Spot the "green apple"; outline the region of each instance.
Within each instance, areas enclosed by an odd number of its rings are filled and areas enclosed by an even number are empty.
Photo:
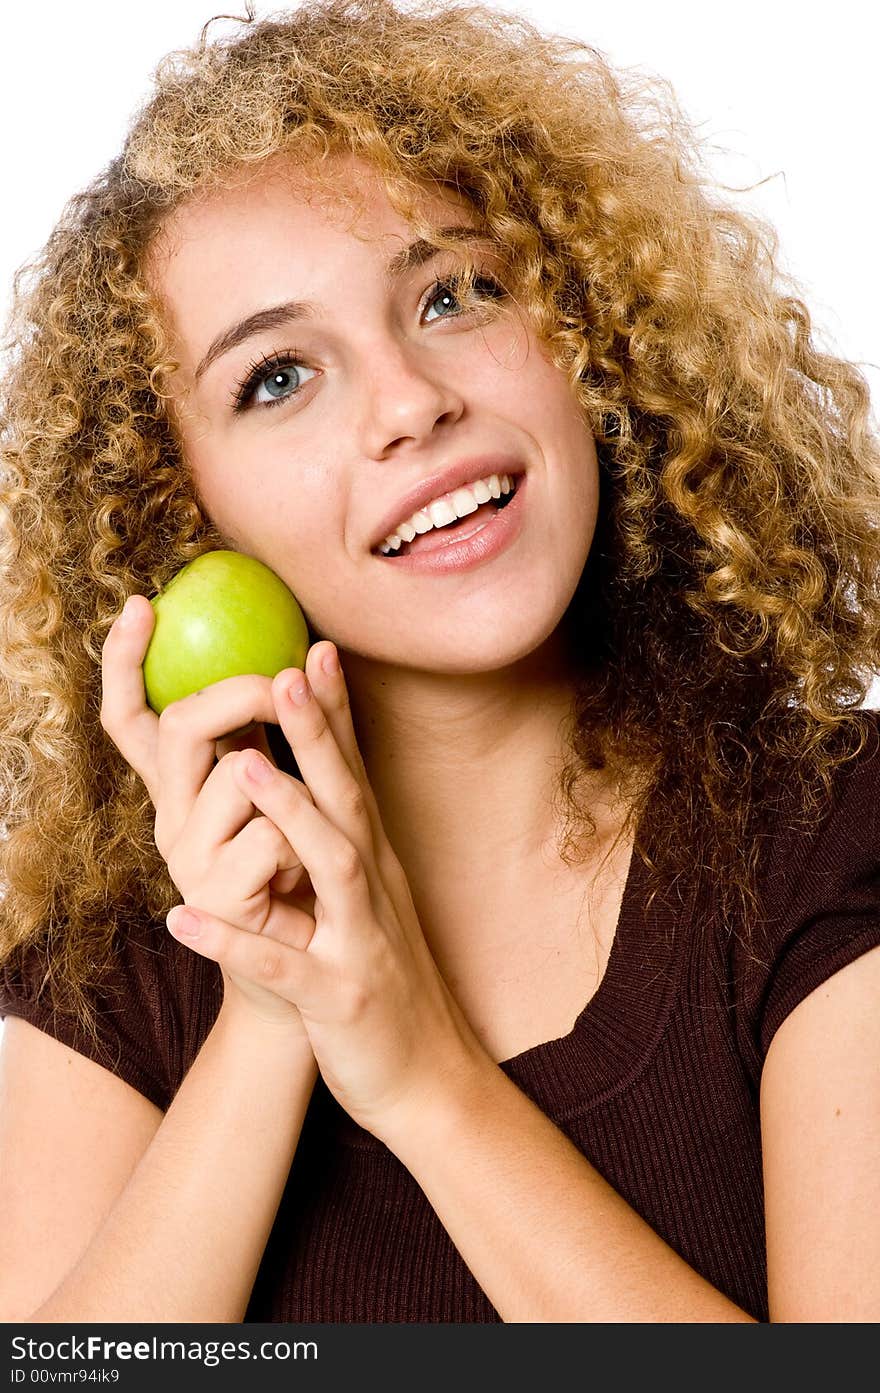
[[[203,554],[180,569],[160,593],[150,599],[157,617],[142,667],[147,704],[158,714],[168,705],[227,677],[257,673],[272,678],[285,667],[303,667],[310,644],[308,626],[297,600],[281,579],[269,568],[253,557],[228,550],[217,550]]]

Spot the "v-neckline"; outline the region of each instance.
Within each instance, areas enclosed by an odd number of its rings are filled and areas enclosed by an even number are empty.
[[[672,1004],[682,956],[678,950],[681,931],[694,908],[695,880],[687,887],[686,907],[676,897],[658,890],[650,906],[646,904],[649,872],[634,845],[630,861],[616,927],[604,973],[598,985],[567,1034],[532,1047],[497,1065],[556,1121],[587,1111],[630,1083],[643,1068],[661,1038]]]
[[[695,882],[688,887],[687,906],[659,890],[649,907],[645,902],[649,873],[635,844],[632,850],[614,936],[603,976],[566,1035],[537,1044],[496,1065],[557,1123],[597,1105],[613,1093],[627,1086],[642,1069],[661,1038],[672,1004],[682,954],[676,954],[680,928],[694,908]],[[369,1150],[384,1149],[380,1140],[354,1122],[337,1103],[319,1075],[313,1102],[321,1111],[336,1115],[335,1132],[345,1144]],[[650,831],[653,799],[649,799],[639,829]]]

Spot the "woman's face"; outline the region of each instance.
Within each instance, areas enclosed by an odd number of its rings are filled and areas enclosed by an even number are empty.
[[[358,196],[357,208],[310,184],[306,173],[276,159],[248,184],[175,210],[154,250],[150,275],[168,314],[181,367],[171,387],[184,450],[203,507],[233,548],[259,558],[281,576],[298,598],[314,634],[375,662],[447,673],[493,671],[530,654],[557,628],[577,585],[592,541],[598,501],[598,472],[593,439],[563,372],[554,366],[512,299],[476,285],[475,300],[458,302],[448,279],[470,261],[483,277],[501,277],[503,266],[486,241],[464,239],[457,249],[403,265],[400,255],[417,237],[393,208],[370,165],[341,155],[334,160],[335,188]],[[511,461],[525,478],[515,535],[503,550],[473,568],[442,574],[414,570],[378,552],[384,519],[408,512],[401,504],[416,486],[441,470],[485,456]],[[474,227],[475,221],[465,201],[440,189],[424,195],[438,226]],[[311,303],[309,315],[275,321],[220,343],[242,320],[293,301]]]

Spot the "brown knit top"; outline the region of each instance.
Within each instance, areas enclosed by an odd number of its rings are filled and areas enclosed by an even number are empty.
[[[793,1008],[829,976],[880,942],[880,713],[872,713],[872,739],[861,755],[838,772],[833,806],[809,831],[791,829],[778,815],[764,860],[766,924],[752,951],[718,931],[710,892],[685,887],[645,908],[647,873],[637,853],[632,858],[615,937],[603,979],[567,1036],[534,1047],[498,1066],[556,1123],[618,1192],[695,1270],[759,1321],[768,1321],[759,1103],[761,1068],[775,1031]],[[499,1316],[466,1266],[417,1183],[386,1146],[351,1121],[319,1077],[246,1315],[247,1322],[498,1322]],[[17,1014],[101,1063],[166,1110],[214,1021],[223,995],[219,968],[175,940],[160,923],[119,944],[118,980],[101,997],[102,1052],[96,1053],[37,996],[41,958],[35,949],[15,968],[0,969],[0,1015]]]

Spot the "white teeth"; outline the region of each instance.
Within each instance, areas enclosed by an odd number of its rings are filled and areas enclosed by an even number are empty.
[[[512,492],[513,484],[510,475],[494,475],[476,481],[473,485],[455,490],[449,499],[445,498],[429,504],[399,525],[396,531],[384,540],[379,549],[385,556],[399,550],[403,541],[411,542],[415,536],[446,525],[477,510],[482,504]]]
[[[433,525],[438,528],[454,521],[460,515],[458,507],[453,505],[450,501],[443,500],[429,505],[427,511]],[[466,490],[460,490],[459,497],[465,497],[469,505],[473,501],[472,496],[468,494]]]
[[[474,498],[479,506],[489,501],[493,496],[488,484],[479,479],[471,488]]]
[[[463,488],[453,492],[452,506],[458,517],[477,511],[480,505],[472,489]]]

